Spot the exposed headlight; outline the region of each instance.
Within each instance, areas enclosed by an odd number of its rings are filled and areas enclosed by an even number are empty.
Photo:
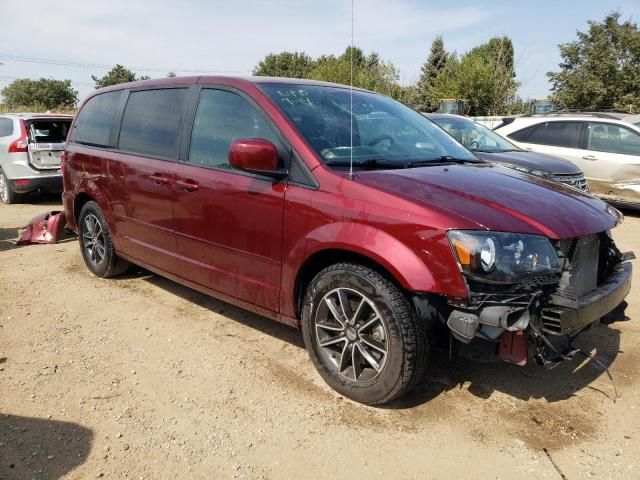
[[[559,272],[560,268],[556,252],[549,240],[544,236],[509,233],[452,230],[448,232],[448,237],[457,257],[458,262],[464,274],[477,280],[498,283],[517,283],[531,276]]]

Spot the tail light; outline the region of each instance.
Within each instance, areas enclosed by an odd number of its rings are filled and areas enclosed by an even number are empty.
[[[8,153],[24,153],[28,152],[28,138],[26,129],[25,124],[23,120],[19,120],[20,132],[20,137],[14,141],[9,144],[8,149]]]

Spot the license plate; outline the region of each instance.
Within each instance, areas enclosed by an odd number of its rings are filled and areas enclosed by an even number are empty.
[[[49,143],[34,143],[30,144],[30,149],[33,151],[52,150],[53,148],[53,144]]]

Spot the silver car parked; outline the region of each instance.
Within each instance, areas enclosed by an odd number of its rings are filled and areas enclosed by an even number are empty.
[[[556,156],[571,161],[583,171],[592,193],[606,201],[622,207],[640,209],[640,116],[615,112],[556,112],[542,115],[528,115],[504,118],[502,124],[494,130],[525,150]]]
[[[21,194],[39,190],[58,192],[62,192],[61,155],[64,148],[67,134],[74,116],[68,115],[17,113],[0,114],[0,200],[7,204],[15,202]]]

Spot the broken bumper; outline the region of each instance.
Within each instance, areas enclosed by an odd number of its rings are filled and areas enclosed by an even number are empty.
[[[606,281],[597,288],[578,298],[571,307],[556,305],[552,304],[542,309],[542,331],[548,334],[555,335],[575,334],[612,311],[622,303],[631,289],[632,267],[631,262],[626,262],[619,265]]]
[[[631,289],[632,267],[630,262],[624,261],[616,266],[606,279],[598,287],[575,299],[570,299],[554,295],[547,296],[541,292],[533,294],[527,300],[520,295],[517,301],[452,310],[446,322],[452,334],[460,343],[459,352],[466,356],[477,357],[479,347],[487,351],[480,354],[489,358],[493,355],[507,362],[522,365],[527,363],[529,342],[535,346],[534,356],[539,363],[549,367],[572,355],[571,341],[581,332],[598,320],[608,323],[624,319],[625,299]]]
[[[16,243],[21,244],[37,243],[40,244],[53,244],[58,242],[63,232],[66,225],[66,218],[64,212],[56,211],[53,211],[44,213],[33,218],[25,227]]]

